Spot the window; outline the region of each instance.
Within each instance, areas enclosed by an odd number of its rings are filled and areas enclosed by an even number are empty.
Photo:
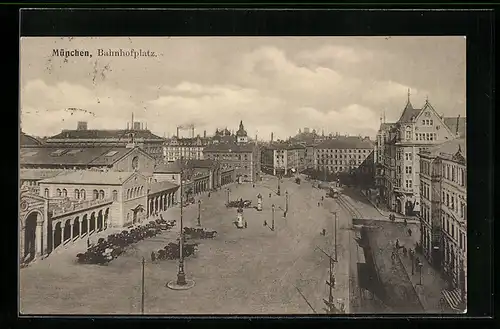
[[[433,120],[431,120],[433,119],[429,120],[429,125],[433,126],[431,125],[433,125]]]
[[[465,177],[465,173],[464,169],[462,169],[460,170],[461,176],[461,181],[460,185],[463,186],[465,186],[465,181],[466,181]]]
[[[449,207],[450,203],[450,201],[449,194],[446,194],[446,206]]]
[[[79,199],[80,197],[80,191],[77,189],[75,189],[74,194],[75,199]]]
[[[412,188],[412,180],[406,180],[406,188]]]
[[[80,195],[81,199],[85,200],[86,198],[86,193],[84,189],[81,189],[80,191]]]
[[[64,189],[62,191],[62,196],[66,198],[67,196],[67,191],[68,190]]]
[[[96,200],[98,199],[99,195],[99,194],[98,190],[93,190],[93,199]]]
[[[138,156],[135,156],[132,161],[132,168],[134,171],[139,169],[139,161]]]
[[[406,174],[411,174],[412,172],[412,167],[410,166],[406,166],[405,169]]]
[[[46,188],[44,190],[44,195],[47,199],[49,196],[49,190],[50,189]]]
[[[118,197],[118,192],[117,190],[113,190],[112,195],[113,201],[117,201]]]
[[[104,199],[105,195],[104,191],[102,190],[100,190],[99,193],[99,199]]]
[[[412,159],[412,153],[410,152],[406,152],[405,155],[405,160],[407,161],[411,161]]]
[[[62,193],[61,189],[58,188],[56,191],[57,191],[57,196],[60,197],[61,197]]]

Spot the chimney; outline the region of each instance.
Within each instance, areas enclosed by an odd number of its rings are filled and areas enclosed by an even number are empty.
[[[178,139],[179,137],[179,127],[177,127],[177,134],[176,135]]]
[[[207,137],[206,134],[206,130],[204,130],[203,137],[206,138]]]
[[[273,131],[271,134],[271,142],[273,142]]]
[[[77,124],[77,130],[87,130],[87,122],[83,121],[79,121]]]
[[[130,130],[130,123],[127,122],[127,130]]]
[[[194,139],[195,133],[195,129],[193,124],[192,129],[192,133],[191,134]]]

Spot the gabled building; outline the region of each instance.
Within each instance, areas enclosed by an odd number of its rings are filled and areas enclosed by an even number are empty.
[[[389,139],[384,145],[385,162],[384,167],[384,193],[380,194],[389,208],[399,213],[407,215],[415,215],[420,213],[419,158],[419,153],[430,147],[456,138],[456,134],[452,132],[427,99],[422,108],[414,108],[410,101],[408,92],[408,101],[398,121],[392,126],[388,132]]]
[[[146,173],[152,173],[154,168],[154,158],[139,147],[128,148],[120,147],[79,147],[71,144],[67,146],[28,148],[21,148],[20,153],[20,169],[41,169],[46,170],[50,169],[61,170],[90,170],[113,171],[122,171],[126,172],[139,171]]]

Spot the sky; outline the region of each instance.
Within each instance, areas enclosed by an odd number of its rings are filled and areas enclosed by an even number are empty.
[[[250,137],[269,141],[272,131],[275,139],[285,139],[307,126],[320,132],[358,135],[374,137],[380,125],[380,119],[384,112],[387,123],[397,121],[408,99],[408,89],[413,107],[421,108],[427,98],[439,114],[447,116],[465,116],[466,64],[466,41],[464,37],[208,37],[118,38],[114,37],[64,38],[33,37],[21,39],[20,48],[20,116],[22,132],[40,137],[54,135],[65,129],[76,129],[77,121],[88,121],[88,129],[125,129],[134,112],[135,121],[143,121],[151,131],[160,136],[172,136],[178,126],[194,124],[196,134],[212,135],[217,127],[236,131],[241,119]],[[98,49],[115,49],[153,51],[156,56],[144,57],[98,57]],[[88,50],[93,57],[62,57],[53,55],[53,49]]]

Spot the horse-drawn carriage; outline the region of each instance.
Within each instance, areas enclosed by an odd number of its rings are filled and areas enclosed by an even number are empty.
[[[76,254],[77,262],[81,264],[94,264],[105,265],[122,254],[125,248],[130,245],[146,238],[154,237],[161,232],[160,225],[156,222],[152,222],[142,226],[134,227],[124,230],[119,233],[112,234],[105,238],[99,238],[96,244],[88,248],[86,252]]]
[[[250,208],[252,204],[252,201],[250,200],[243,200],[242,199],[238,200],[231,201],[225,206],[228,208]]]
[[[170,242],[172,243],[167,244],[164,248],[157,251],[157,258],[160,260],[170,260],[179,259],[180,255],[180,247],[179,243],[174,243]],[[183,257],[188,257],[195,254],[198,250],[198,243],[183,243]]]
[[[188,235],[189,236],[193,239],[211,239],[216,237],[217,233],[217,231],[207,231],[206,229],[202,228],[197,228],[185,227],[184,230],[184,235]]]

